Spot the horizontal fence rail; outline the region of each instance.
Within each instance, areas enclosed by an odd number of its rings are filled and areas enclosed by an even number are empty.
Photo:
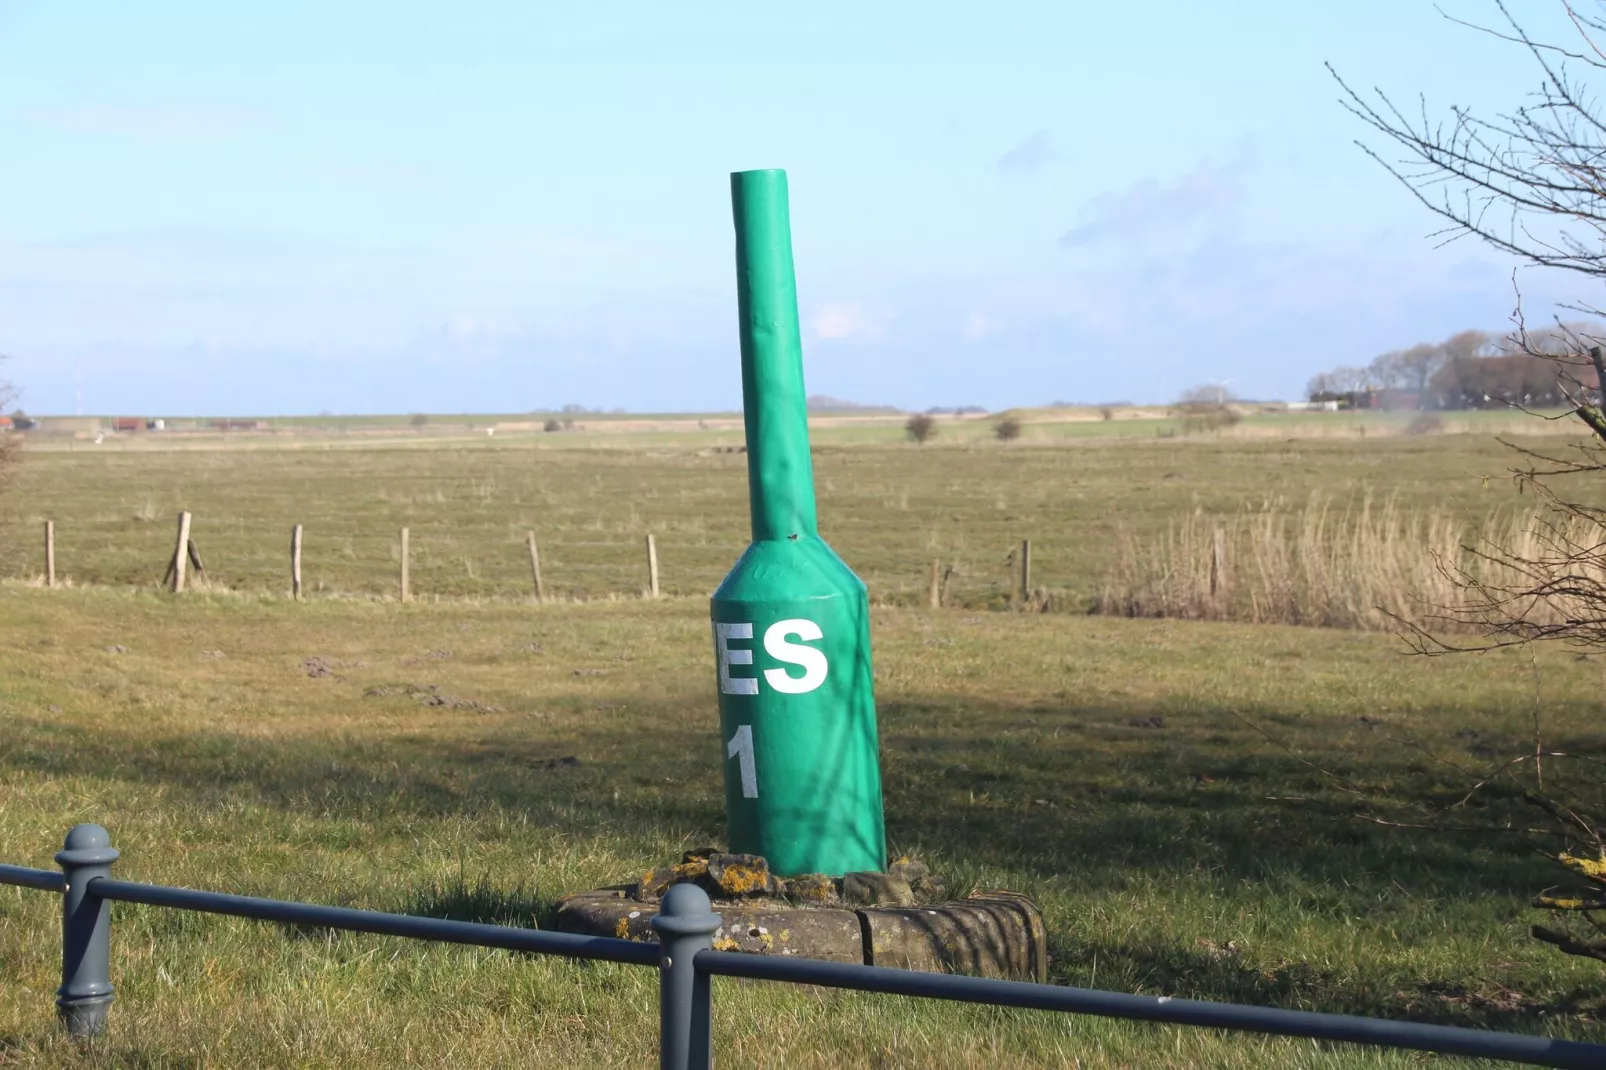
[[[1544,1037],[1353,1016],[1131,994],[811,960],[769,958],[732,952],[704,951],[696,953],[697,968],[713,975],[786,982],[898,995],[1174,1024],[1258,1032],[1283,1036],[1347,1042],[1560,1067],[1606,1067],[1606,1047]]]
[[[282,923],[575,958],[654,966],[658,965],[660,954],[655,945],[630,941],[557,932],[284,901],[144,884],[103,878],[95,881],[93,892],[103,899]]]
[[[711,944],[721,922],[704,890],[688,883],[669,888],[651,922],[658,944],[260,898],[117,880],[108,875],[119,854],[100,825],[75,826],[56,858],[62,872],[0,864],[0,884],[58,893],[63,896],[63,979],[56,998],[63,1024],[72,1036],[90,1037],[103,1032],[114,992],[110,979],[110,903],[114,901],[265,921],[659,968],[661,1069],[706,1070],[712,1066],[712,977],[719,976],[810,985],[885,994],[1223,1029],[1474,1057],[1567,1070],[1606,1070],[1606,1046],[1554,1038],[1352,1016],[1150,996],[802,959],[714,951]]]
[[[65,889],[65,876],[60,872],[27,868],[9,865],[0,865],[0,884],[62,893]]]

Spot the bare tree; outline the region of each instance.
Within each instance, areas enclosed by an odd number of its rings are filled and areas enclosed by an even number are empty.
[[[1534,41],[1500,0],[1494,1],[1506,24],[1502,27],[1469,27],[1521,46],[1538,66],[1542,84],[1525,105],[1486,118],[1465,107],[1451,106],[1448,119],[1431,119],[1424,99],[1414,114],[1401,110],[1382,89],[1365,96],[1352,88],[1329,66],[1342,88],[1344,106],[1405,154],[1390,160],[1366,143],[1358,144],[1446,224],[1440,234],[1446,241],[1471,236],[1533,264],[1606,277],[1606,185],[1601,156],[1604,117],[1571,64],[1606,71],[1606,57],[1596,40],[1606,33],[1606,20],[1586,14],[1569,0],[1561,5],[1577,31],[1577,40],[1564,45]]]
[[[1334,369],[1330,374],[1338,392],[1356,392],[1368,389],[1376,384],[1368,368],[1346,365]]]
[[[1476,329],[1460,331],[1438,345],[1440,359],[1469,359],[1489,355],[1495,347],[1496,340],[1490,332]],[[1422,381],[1422,386],[1426,385],[1426,379],[1432,377],[1430,372]]]
[[[905,431],[912,440],[922,445],[938,433],[938,423],[935,417],[928,413],[916,413],[910,415],[905,425]]]
[[[1241,420],[1241,414],[1230,404],[1235,400],[1224,384],[1203,384],[1185,390],[1172,408],[1172,414],[1181,419],[1183,433],[1193,433],[1218,430],[1235,425]]]
[[[1376,382],[1385,389],[1400,389],[1407,378],[1403,362],[1405,351],[1399,350],[1392,350],[1376,357],[1367,368]]]
[[[1232,392],[1228,390],[1225,383],[1209,383],[1195,386],[1183,391],[1178,400],[1179,405],[1224,405],[1236,399]]]
[[[1313,377],[1307,385],[1307,397],[1314,400],[1320,395],[1352,393],[1368,389],[1375,384],[1375,378],[1371,369],[1365,367],[1345,365]]]
[[[1431,117],[1425,99],[1407,111],[1381,90],[1362,95],[1337,75],[1343,105],[1393,148],[1389,156],[1364,142],[1360,146],[1445,224],[1436,236],[1447,242],[1471,237],[1531,265],[1606,279],[1606,114],[1588,88],[1587,77],[1606,70],[1606,20],[1562,0],[1575,34],[1563,43],[1534,40],[1502,0],[1493,0],[1503,23],[1488,28],[1450,20],[1510,43],[1536,65],[1541,85],[1523,105],[1492,116],[1453,106],[1444,118]],[[1405,626],[1418,651],[1427,655],[1556,640],[1596,650],[1606,648],[1606,511],[1589,503],[1606,470],[1606,415],[1599,396],[1606,372],[1599,335],[1556,318],[1553,327],[1529,331],[1519,297],[1515,329],[1500,363],[1523,376],[1523,397],[1501,399],[1514,408],[1526,408],[1535,387],[1525,379],[1526,360],[1542,362],[1554,386],[1539,391],[1564,400],[1564,413],[1545,418],[1582,421],[1593,437],[1552,449],[1511,446],[1520,458],[1512,476],[1545,505],[1541,520],[1506,544],[1480,543],[1440,566],[1461,594],[1456,605],[1439,607],[1427,626]],[[1580,888],[1536,896],[1533,904],[1581,922],[1560,928],[1534,925],[1533,936],[1570,954],[1606,960],[1606,762],[1549,748],[1542,741],[1537,698],[1533,747],[1475,776],[1465,796],[1422,826],[1519,835],[1561,867]],[[1502,823],[1466,822],[1470,807],[1513,798],[1541,817],[1537,823],[1506,813]],[[1446,368],[1461,373],[1471,358],[1487,352],[1488,339],[1457,335]],[[1467,644],[1447,638],[1449,626],[1479,625],[1482,637]],[[1564,308],[1599,317],[1596,306],[1575,303]]]
[[[1425,392],[1434,375],[1452,355],[1452,343],[1456,352],[1466,349],[1473,336],[1479,336],[1478,345],[1471,346],[1475,351],[1481,343],[1482,331],[1464,331],[1441,344],[1419,343],[1407,349],[1389,352],[1375,359],[1371,366],[1374,378],[1384,387],[1410,391],[1420,394]]]
[[[1494,352],[1493,338],[1488,332],[1473,329],[1462,331],[1439,343],[1422,342],[1405,349],[1394,350],[1378,355],[1366,366],[1345,365],[1313,377],[1307,385],[1307,397],[1312,400],[1333,395],[1357,393],[1375,389],[1406,391],[1425,399],[1437,375],[1454,361],[1477,359]]]

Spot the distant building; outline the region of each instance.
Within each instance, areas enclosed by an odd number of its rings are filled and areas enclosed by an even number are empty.
[[[39,418],[37,429],[43,432],[56,433],[93,433],[103,430],[103,421],[98,417],[69,417],[54,416]]]
[[[1376,390],[1359,390],[1355,391],[1323,391],[1312,394],[1309,399],[1311,406],[1319,408],[1324,411],[1340,411],[1373,409],[1380,408],[1382,391]]]

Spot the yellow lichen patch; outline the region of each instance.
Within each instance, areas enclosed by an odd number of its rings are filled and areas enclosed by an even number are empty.
[[[837,894],[835,882],[831,878],[817,874],[808,874],[786,881],[785,893],[788,897],[800,902],[825,903],[834,900]]]
[[[732,951],[739,950],[740,946],[735,939],[728,937],[723,937],[714,940],[712,945],[715,950],[726,951]]]
[[[1558,859],[1565,867],[1588,878],[1598,880],[1606,880],[1606,858],[1600,859],[1588,859],[1564,853]]]
[[[763,891],[766,887],[768,874],[766,869],[746,864],[730,864],[724,867],[720,882],[722,890],[732,895],[744,895]]]
[[[627,918],[622,917],[618,919],[615,928],[616,936],[621,939],[626,939],[629,935],[629,926]]]
[[[707,872],[707,859],[697,858],[671,867],[674,874],[676,883],[694,880]]]

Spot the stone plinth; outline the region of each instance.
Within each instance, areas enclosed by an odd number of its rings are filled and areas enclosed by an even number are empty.
[[[1046,982],[1047,953],[1045,928],[1038,908],[1027,897],[1009,892],[978,892],[962,900],[914,908],[872,908],[856,911],[864,927],[867,964],[900,968]]]
[[[719,901],[713,905],[723,922],[714,939],[715,949],[766,954],[775,954],[853,963],[864,962],[862,929],[859,916],[853,910],[791,905],[782,901]],[[634,901],[621,890],[584,893],[563,898],[559,903],[555,927],[561,931],[645,941],[657,940],[648,923],[658,904]]]
[[[1039,909],[1026,896],[1004,891],[975,892],[963,899],[923,902],[921,892],[942,894],[943,886],[918,863],[902,859],[886,873],[851,874],[841,879],[814,874],[787,880],[773,876],[763,858],[701,850],[687,853],[680,864],[651,871],[632,884],[567,896],[559,901],[555,927],[560,931],[644,941],[657,940],[649,923],[665,890],[677,883],[696,882],[708,891],[723,922],[713,941],[716,949],[1045,982],[1047,965],[1046,932]]]

